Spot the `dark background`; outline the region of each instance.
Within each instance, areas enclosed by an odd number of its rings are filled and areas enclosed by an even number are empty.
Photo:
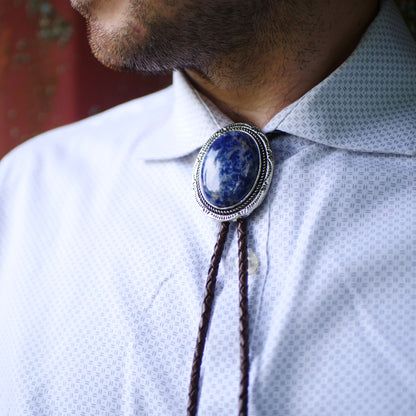
[[[86,37],[84,22],[80,16],[71,9],[69,0],[0,0],[0,157],[25,140],[43,131],[84,118],[122,102],[144,95],[167,86],[170,82],[170,76],[152,76],[115,72],[105,68],[96,61],[90,53]],[[416,0],[397,0],[409,26],[416,37]]]

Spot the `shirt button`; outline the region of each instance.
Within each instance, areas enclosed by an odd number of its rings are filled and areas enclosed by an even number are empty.
[[[248,249],[248,274],[251,275],[257,274],[259,270],[259,267],[260,263],[258,258],[256,254],[250,249]]]
[[[249,248],[247,252],[248,268],[248,275],[254,275],[258,273],[259,271],[259,267],[260,263],[257,255],[250,249]],[[237,256],[236,260],[236,264],[237,270],[239,267],[239,260]]]

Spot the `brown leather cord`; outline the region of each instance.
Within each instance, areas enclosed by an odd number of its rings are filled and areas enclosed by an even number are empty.
[[[214,250],[209,269],[206,285],[205,294],[202,306],[202,310],[196,345],[194,353],[188,397],[188,401],[187,416],[195,416],[197,412],[199,393],[199,387],[200,373],[205,343],[211,315],[218,269],[229,228],[229,222],[222,222]]]
[[[248,395],[249,373],[249,331],[248,308],[248,299],[247,295],[248,291],[248,265],[247,242],[247,223],[245,218],[240,218],[237,223],[238,241],[239,271],[239,295],[240,317],[240,381],[239,404],[239,416],[246,416],[248,411]]]
[[[212,307],[214,298],[216,279],[219,265],[229,228],[229,222],[223,222],[218,236],[209,268],[198,334],[194,355],[189,388],[187,416],[196,416],[198,407],[200,374],[203,354],[207,333],[212,312]],[[239,271],[239,313],[240,353],[240,379],[239,402],[239,416],[247,416],[248,408],[249,359],[248,298],[247,300],[248,284],[247,227],[247,223],[245,218],[241,218],[237,221],[238,243]]]

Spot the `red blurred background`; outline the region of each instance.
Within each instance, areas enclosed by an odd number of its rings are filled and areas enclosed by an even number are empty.
[[[69,0],[0,0],[0,157],[8,151],[25,140],[41,132],[91,115],[120,103],[149,93],[166,86],[170,83],[170,76],[150,76],[112,71],[99,64],[91,54],[88,46],[84,21],[71,7]]]
[[[25,140],[41,132],[91,115],[120,103],[149,93],[166,86],[170,83],[170,76],[150,76],[115,72],[105,68],[96,61],[90,53],[86,37],[84,21],[70,6],[69,0],[0,0],[0,157]],[[411,28],[416,32],[416,0],[397,0]]]

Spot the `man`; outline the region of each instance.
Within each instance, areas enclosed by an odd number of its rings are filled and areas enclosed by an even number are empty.
[[[0,176],[0,415],[186,415],[189,378],[206,275],[219,224],[202,213],[192,196],[191,177],[198,150],[218,128],[234,122],[247,122],[270,134],[275,167],[270,190],[262,205],[248,217],[249,273],[248,289],[250,338],[249,415],[395,415],[410,416],[416,413],[416,180],[416,48],[392,1],[256,0],[154,0],[73,0],[73,4],[87,19],[93,53],[106,65],[121,69],[153,71],[175,70],[173,86],[155,94],[123,105],[89,119],[49,132],[21,146],[2,161]],[[239,377],[237,240],[232,222],[219,271],[213,311],[201,370],[198,415],[237,415]]]

